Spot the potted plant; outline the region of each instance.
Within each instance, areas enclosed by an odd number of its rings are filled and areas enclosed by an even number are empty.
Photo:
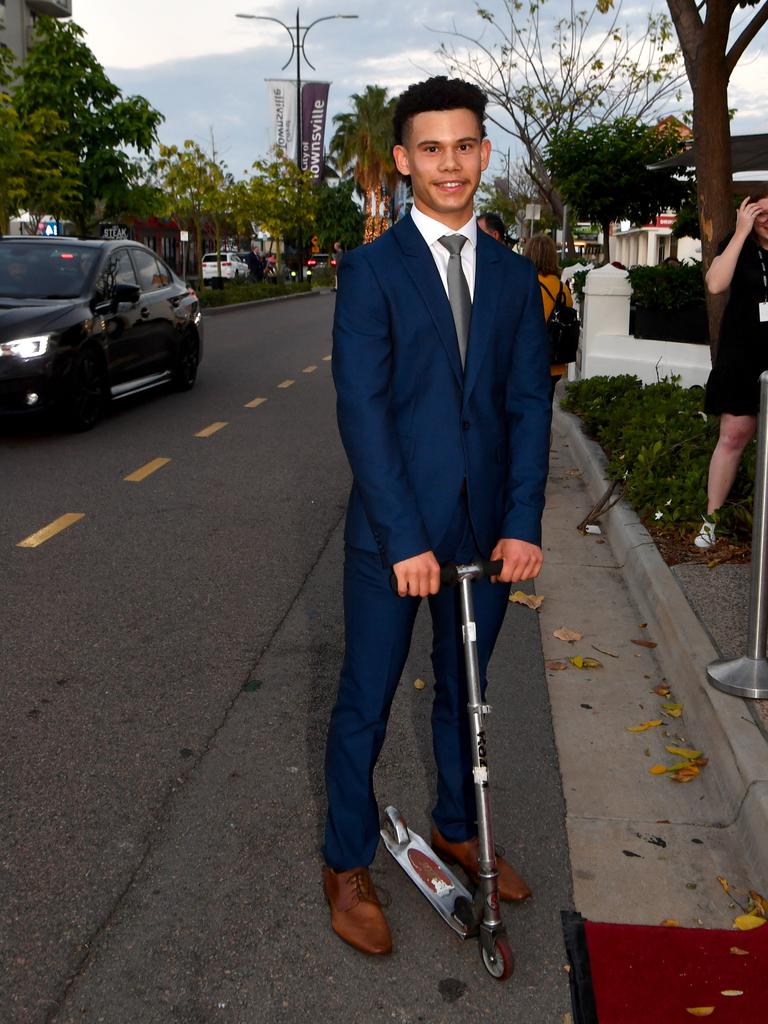
[[[709,334],[705,300],[704,283],[701,262],[661,264],[657,266],[637,266],[628,270],[628,277],[633,290],[634,324],[633,333],[635,337],[661,340],[680,341],[709,344]]]

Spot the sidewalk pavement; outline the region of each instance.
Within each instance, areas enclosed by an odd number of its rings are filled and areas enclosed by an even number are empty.
[[[599,519],[603,535],[581,534],[575,528],[607,489],[602,451],[583,434],[579,419],[555,408],[549,496],[544,522],[545,568],[535,587],[545,599],[539,614],[545,660],[565,661],[569,668],[546,672],[566,801],[576,909],[591,919],[656,924],[671,917],[688,926],[729,927],[736,912],[716,880],[723,874],[738,889],[768,890],[768,751],[763,702],[747,701],[720,693],[706,682],[706,667],[712,660],[744,654],[750,567],[687,565],[670,569],[632,510],[622,501]],[[710,759],[698,778],[683,785],[649,772],[651,765],[674,762],[666,745],[693,746]],[[575,670],[566,659],[577,654],[600,660],[602,668]],[[561,625],[581,632],[584,639],[569,645],[551,635]],[[682,718],[672,719],[659,706],[664,699],[684,705]],[[663,724],[632,734],[627,729],[660,718]],[[664,679],[672,690],[665,699],[651,692]]]

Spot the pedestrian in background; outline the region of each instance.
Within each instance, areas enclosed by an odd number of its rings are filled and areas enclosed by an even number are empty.
[[[505,245],[507,244],[507,235],[505,226],[503,220],[500,215],[494,212],[488,211],[478,216],[477,221],[478,227],[487,234],[491,235],[497,241]]]
[[[561,281],[558,255],[554,240],[548,235],[538,234],[527,240],[523,254],[532,261],[536,268],[541,292],[545,321],[548,321],[554,309],[558,295],[562,291],[567,306],[573,307],[573,300],[569,286]],[[565,372],[567,365],[560,363],[550,364],[551,388],[551,396],[553,399],[557,383]]]
[[[338,286],[338,274],[340,265],[344,254],[344,250],[341,241],[337,241],[333,243],[333,250],[334,270],[335,268],[333,290],[336,291]]]
[[[259,282],[263,281],[264,275],[264,267],[257,243],[252,243],[250,251],[245,260],[249,269],[249,279],[253,282]]]
[[[721,324],[715,362],[706,386],[705,413],[720,416],[719,437],[709,465],[707,496],[707,512],[694,543],[698,548],[709,548],[716,543],[716,524],[714,515],[726,500],[735,479],[742,453],[755,434],[760,398],[759,376],[768,368],[768,186],[743,199],[737,213],[735,229],[720,244],[706,275],[706,287],[711,294],[730,293]]]

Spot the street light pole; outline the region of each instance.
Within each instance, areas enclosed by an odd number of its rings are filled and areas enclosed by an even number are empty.
[[[296,166],[302,171],[303,155],[303,121],[301,63],[301,56],[314,72],[314,67],[307,57],[305,50],[306,37],[311,28],[323,21],[340,19],[345,20],[357,19],[359,15],[341,14],[323,16],[314,20],[307,26],[300,26],[300,9],[297,8],[295,26],[290,26],[276,17],[237,13],[235,17],[251,20],[265,20],[274,22],[286,29],[291,40],[292,48],[291,54],[281,70],[285,70],[293,58],[294,52],[296,57],[297,120],[296,131]],[[303,232],[300,231],[299,244],[299,280],[303,280]]]

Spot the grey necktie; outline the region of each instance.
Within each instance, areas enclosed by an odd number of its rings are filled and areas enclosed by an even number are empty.
[[[462,268],[461,251],[467,239],[464,235],[458,234],[440,236],[438,242],[450,252],[447,274],[449,300],[455,325],[462,367],[464,368],[466,358],[472,302],[467,281]]]

